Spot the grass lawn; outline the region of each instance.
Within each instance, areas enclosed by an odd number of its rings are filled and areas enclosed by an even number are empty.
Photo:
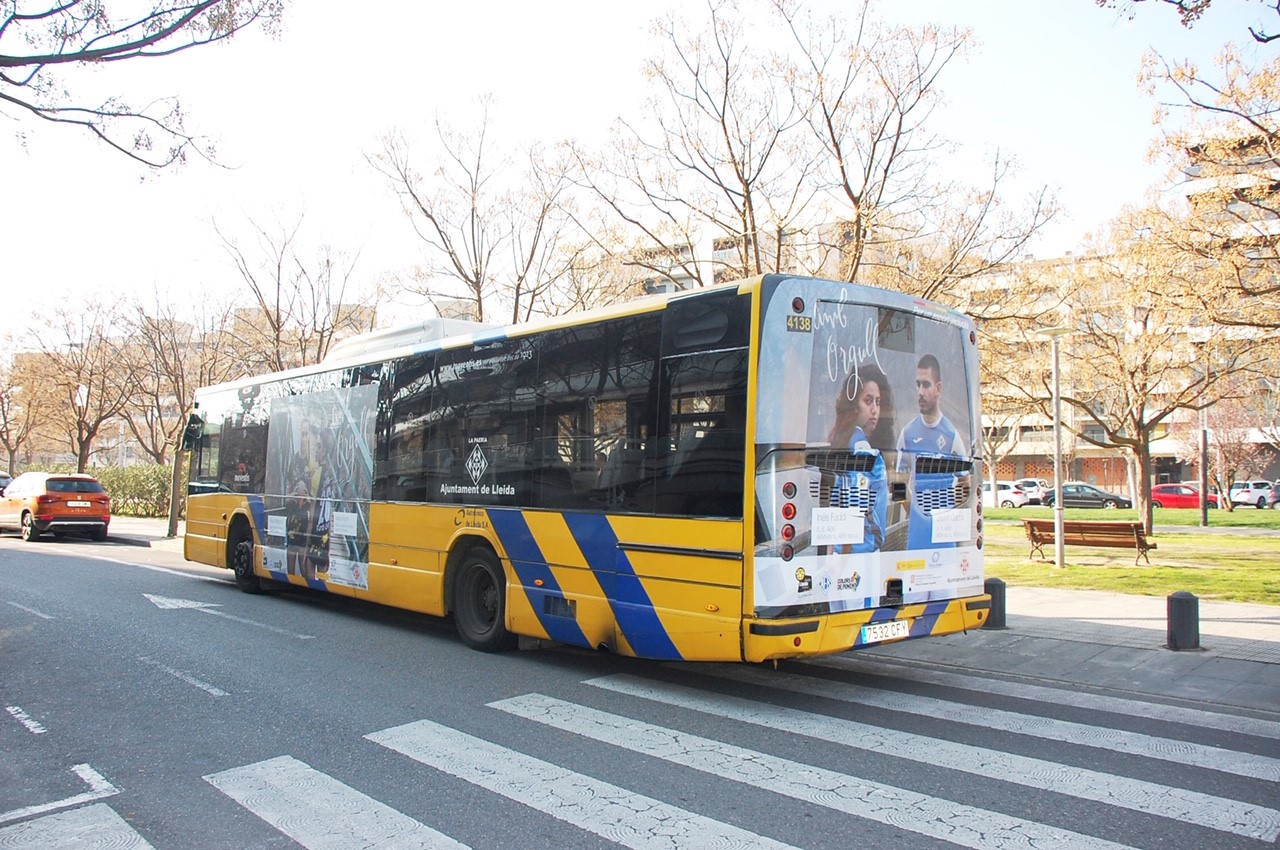
[[[1188,591],[1202,598],[1280,605],[1280,537],[1211,534],[1199,529],[1199,511],[1162,509],[1155,512],[1155,527],[1178,526],[1178,531],[1157,531],[1150,537],[1159,547],[1149,553],[1151,564],[1134,565],[1135,550],[1067,546],[1064,569],[1053,566],[1051,547],[1048,560],[1028,558],[1030,547],[1019,519],[1031,517],[1052,518],[1051,508],[1034,507],[1018,509],[989,509],[985,510],[984,547],[987,577],[997,577],[1012,585],[1101,590],[1144,595],[1165,596],[1176,591]],[[1248,527],[1280,530],[1280,511],[1241,509],[1234,511],[1210,510],[1210,527]],[[1136,510],[1066,509],[1065,518],[1108,520],[1137,519]],[[1003,524],[999,520],[1014,520],[1015,524]]]

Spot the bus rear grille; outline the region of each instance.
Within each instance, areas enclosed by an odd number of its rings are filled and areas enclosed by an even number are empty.
[[[816,467],[824,473],[857,472],[871,473],[879,455],[866,453],[856,454],[846,450],[811,450],[806,453],[806,465]]]

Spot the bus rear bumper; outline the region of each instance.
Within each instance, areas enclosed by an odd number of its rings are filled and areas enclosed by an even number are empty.
[[[743,627],[743,656],[745,661],[753,662],[831,654],[904,640],[966,632],[980,628],[986,622],[991,603],[989,594],[958,599],[806,617],[767,620],[746,618]]]

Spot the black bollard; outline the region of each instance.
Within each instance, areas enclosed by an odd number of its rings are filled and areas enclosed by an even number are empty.
[[[1178,591],[1167,596],[1167,648],[1177,651],[1200,650],[1199,636],[1198,597],[1187,591]]]
[[[992,577],[984,580],[984,590],[991,598],[991,605],[986,622],[981,628],[995,630],[1006,629],[1006,585],[1001,579]]]

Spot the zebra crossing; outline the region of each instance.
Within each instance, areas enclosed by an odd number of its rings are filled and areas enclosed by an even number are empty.
[[[896,837],[895,846],[924,840],[970,848],[1148,848],[1185,834],[1185,846],[1266,847],[1280,842],[1280,757],[1274,721],[925,670],[885,670],[916,685],[933,686],[934,697],[882,685],[893,680],[814,667],[805,674],[746,667],[680,665],[676,675],[621,673],[584,679],[573,700],[534,691],[492,701],[484,707],[504,735],[481,735],[425,718],[370,732],[343,747],[370,747],[401,762],[419,788],[442,782],[507,801],[508,811],[528,812],[626,848],[804,848],[807,837],[716,811],[698,811],[677,793],[667,795],[599,776],[547,757],[547,749],[522,745],[536,732],[607,748],[620,761],[694,773],[724,795],[747,794],[840,816],[831,820],[852,839],[871,828]],[[276,756],[204,775],[203,783],[225,801],[306,850],[364,847],[430,850],[499,846],[453,836],[292,755]],[[152,848],[112,805],[113,785],[78,806],[14,822],[0,813],[0,848]],[[966,792],[964,777],[1001,788],[978,804]],[[1007,699],[999,709],[976,697],[991,693]],[[1071,721],[1056,716],[1061,705],[1073,706]],[[976,741],[1020,742],[999,748]],[[1147,731],[1131,730],[1139,717]]]

